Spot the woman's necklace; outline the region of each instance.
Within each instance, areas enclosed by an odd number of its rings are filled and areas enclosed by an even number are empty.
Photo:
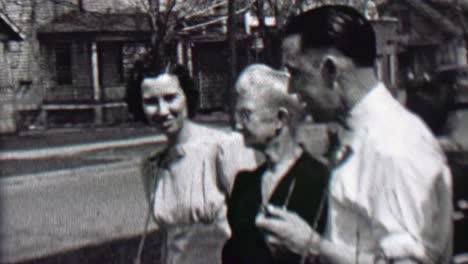
[[[278,185],[281,181],[287,174],[290,170],[292,166],[294,166],[296,162],[302,154],[302,149],[299,149],[293,156],[280,162],[273,167],[267,168],[267,169],[262,176],[261,188],[262,196],[262,204],[266,205],[270,201],[271,197]],[[286,203],[288,203],[293,191],[295,183],[295,179],[293,179],[289,187],[286,199]]]

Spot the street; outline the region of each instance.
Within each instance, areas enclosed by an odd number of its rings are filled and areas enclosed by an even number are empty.
[[[138,236],[143,228],[147,207],[139,172],[139,163],[146,150],[154,151],[158,147],[153,145],[119,151],[112,150],[90,153],[82,153],[90,160],[104,157],[113,157],[116,161],[95,165],[17,176],[7,177],[0,179],[0,197],[2,214],[0,232],[0,263],[17,262],[57,254],[62,252],[84,247]]]

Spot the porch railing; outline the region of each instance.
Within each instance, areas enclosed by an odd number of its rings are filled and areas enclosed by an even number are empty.
[[[92,102],[94,97],[94,92],[92,86],[57,86],[46,89],[44,97],[44,102],[47,103],[54,102],[52,103],[57,103],[61,102],[65,103],[76,102],[76,103],[81,102]]]
[[[48,88],[45,93],[44,100],[45,103],[76,103],[91,102],[95,101],[94,98],[94,89],[90,86],[58,86],[56,87]],[[104,101],[106,102],[111,101],[124,101],[125,97],[125,86],[116,86],[114,87],[103,87],[101,93],[101,102]]]

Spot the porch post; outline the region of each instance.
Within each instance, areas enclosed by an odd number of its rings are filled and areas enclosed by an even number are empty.
[[[385,58],[386,57],[381,55],[377,57],[375,68],[378,79],[381,80],[383,79],[382,70],[382,62]]]
[[[390,55],[390,82],[392,85],[396,85],[396,81],[397,75],[396,77],[397,69],[397,58],[395,54],[395,53],[392,52]]]
[[[177,60],[179,64],[183,65],[184,63],[183,45],[183,44],[182,40],[178,41],[177,46]]]
[[[102,114],[102,106],[100,105],[101,101],[101,89],[99,79],[99,71],[98,50],[97,43],[93,42],[91,47],[92,51],[91,57],[92,65],[92,77],[94,94],[93,98],[95,102],[94,111],[95,117],[95,121],[94,119],[95,124],[102,124],[103,119]]]
[[[466,41],[462,38],[456,41],[455,49],[456,49],[457,58],[457,62],[459,65],[463,65],[467,64],[467,52],[465,42]]]
[[[192,42],[188,42],[187,48],[186,53],[187,51],[187,64],[190,76],[193,78],[194,74],[193,63],[192,44],[193,46]]]

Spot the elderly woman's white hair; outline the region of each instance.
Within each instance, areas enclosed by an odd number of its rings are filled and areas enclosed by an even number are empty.
[[[298,100],[297,96],[288,93],[289,75],[287,72],[273,69],[266,65],[262,64],[252,64],[242,71],[237,81],[235,86],[238,99],[242,99],[244,97],[257,97],[265,100],[267,107],[271,107],[273,109],[277,109],[281,107],[287,109],[289,114],[289,125],[292,130],[295,131],[298,125],[304,121],[306,116],[303,106]]]
[[[266,65],[262,64],[252,64],[244,69],[241,73],[236,83],[236,92],[239,94],[246,92],[248,90],[266,87],[270,89],[276,89],[285,93],[287,93],[288,88],[289,76],[287,72],[273,69]]]

